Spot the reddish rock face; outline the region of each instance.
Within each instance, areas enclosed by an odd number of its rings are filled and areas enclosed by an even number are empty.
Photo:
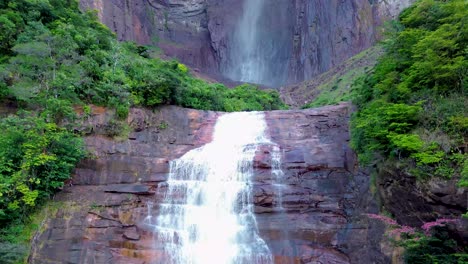
[[[153,237],[143,222],[148,213],[147,204],[161,200],[155,194],[156,188],[163,188],[169,172],[169,161],[177,158],[190,150],[201,146],[211,141],[213,127],[219,114],[214,112],[192,110],[169,106],[153,110],[131,109],[127,122],[131,130],[127,137],[119,140],[113,140],[105,136],[108,131],[108,122],[114,118],[113,112],[93,106],[92,114],[79,130],[90,135],[85,138],[87,148],[90,153],[90,158],[83,160],[76,170],[71,183],[60,193],[55,198],[60,207],[57,214],[50,216],[34,242],[30,257],[29,263],[111,263],[134,264],[152,263],[162,255],[161,250],[153,244]]]
[[[394,17],[414,0],[296,0],[268,0],[271,2],[264,11],[267,22],[267,33],[275,43],[284,43],[277,49],[281,56],[270,62],[272,68],[276,64],[287,64],[285,79],[280,81],[275,86],[295,83],[310,79],[338,64],[374,44],[380,34],[380,27],[385,20]],[[143,44],[158,44],[167,56],[177,58],[186,64],[221,81],[225,81],[220,72],[224,65],[229,65],[229,55],[232,48],[232,32],[242,13],[243,0],[135,0],[131,1],[117,0],[80,0],[82,9],[97,9],[100,20],[115,32],[120,40],[128,40]],[[284,21],[275,16],[278,10],[287,10],[289,20]]]
[[[268,243],[278,263],[384,263],[390,261],[380,252],[379,241],[382,231],[373,226],[369,226],[365,218],[361,214],[368,210],[375,210],[368,189],[368,177],[358,170],[355,155],[349,147],[349,137],[348,124],[351,107],[347,104],[314,109],[293,111],[275,111],[266,113],[266,119],[271,140],[280,146],[282,156],[281,167],[284,174],[279,181],[281,188],[271,184],[279,180],[273,178],[268,167],[268,150],[261,150],[257,159],[263,161],[257,163],[254,193],[257,215],[257,222],[261,235]],[[281,202],[282,210],[277,208]]]
[[[164,107],[155,111],[132,109],[127,122],[133,130],[125,140],[117,141],[104,137],[105,125],[112,115],[106,110],[91,116],[84,128],[92,129],[93,133],[85,139],[92,158],[83,161],[76,170],[73,179],[73,186],[69,186],[55,198],[61,205],[57,213],[45,221],[33,244],[29,263],[164,263],[163,244],[157,242],[145,220],[150,209],[163,198],[157,188],[167,188],[168,161],[179,157],[190,150],[209,142],[218,113],[183,109],[176,107]],[[349,137],[348,133],[349,105],[343,104],[314,110],[278,111],[265,113],[270,139],[280,147],[282,176],[276,178],[272,173],[274,148],[270,144],[259,148],[254,163],[253,193],[257,224],[261,237],[266,241],[272,252],[276,263],[384,263],[389,261],[380,251],[379,243],[383,230],[370,224],[360,213],[373,209],[371,197],[368,192],[368,176],[356,170],[354,154],[348,147]]]

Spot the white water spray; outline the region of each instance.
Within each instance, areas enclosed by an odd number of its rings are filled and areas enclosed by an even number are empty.
[[[261,48],[267,48],[260,45],[262,35],[259,31],[261,30],[259,26],[262,13],[266,4],[266,0],[253,0],[244,2],[244,13],[234,33],[234,39],[238,44],[235,48],[240,46],[240,50],[234,50],[235,54],[233,68],[232,67],[228,73],[231,78],[244,82],[261,82],[264,74],[268,69],[267,61],[260,55],[263,54]]]
[[[238,21],[232,30],[232,34],[229,39],[227,57],[225,62],[222,66],[222,71],[225,76],[233,80],[237,81],[267,85],[273,87],[280,87],[287,79],[287,69],[290,56],[292,42],[290,14],[287,9],[292,5],[289,0],[238,0],[243,2],[243,12]]]
[[[273,263],[271,252],[266,244],[259,236],[254,216],[251,193],[252,189],[251,178],[253,171],[253,159],[258,146],[262,144],[271,144],[264,134],[266,126],[263,113],[253,112],[247,113],[238,113],[225,114],[219,118],[216,125],[212,142],[200,148],[192,150],[179,159],[171,162],[170,175],[164,201],[160,206],[157,217],[147,219],[154,228],[156,235],[156,243],[164,245],[164,263],[171,264],[205,264],[209,263],[230,264],[266,264]]]

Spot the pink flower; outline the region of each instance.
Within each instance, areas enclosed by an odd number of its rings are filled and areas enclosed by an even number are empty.
[[[394,236],[398,236],[403,234],[407,234],[411,235],[415,234],[415,229],[411,227],[407,226],[403,226],[399,225],[396,221],[388,217],[382,215],[372,214],[367,214],[368,217],[372,219],[376,219],[381,221],[388,225],[392,226],[393,229],[389,232],[389,235]]]
[[[376,219],[381,221],[389,225],[398,225],[396,221],[388,217],[382,215],[374,214],[366,214],[369,218]]]
[[[399,225],[396,221],[388,217],[382,215],[374,214],[365,214],[370,218],[379,220],[388,225],[392,226],[393,229],[388,233],[393,236],[403,234],[403,233],[412,235],[415,234],[415,228],[407,226],[403,226]],[[442,218],[432,222],[427,222],[421,227],[424,231],[425,235],[430,235],[430,231],[432,227],[439,226],[444,226],[449,223],[454,223],[458,221],[457,219],[452,219]]]
[[[456,219],[452,219],[442,218],[432,222],[427,222],[421,227],[424,231],[426,235],[429,235],[431,228],[435,227],[436,226],[444,226],[449,223],[453,223],[459,221]]]
[[[389,234],[393,236],[404,234],[411,234],[409,235],[415,234],[415,229],[411,227],[407,226],[402,226],[399,228],[397,228],[390,231]]]

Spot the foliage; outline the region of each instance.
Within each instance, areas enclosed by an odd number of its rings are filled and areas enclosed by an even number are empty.
[[[13,264],[26,263],[29,252],[31,249],[29,245],[37,230],[43,229],[45,224],[46,219],[56,214],[59,209],[64,207],[63,202],[49,201],[42,206],[37,208],[31,215],[20,221],[14,221],[0,230],[0,263],[8,264],[9,263]]]
[[[238,111],[253,111],[261,109],[263,110],[267,110],[286,109],[286,106],[282,102],[279,95],[276,91],[263,91],[251,85],[246,84],[237,87],[233,89],[226,92],[226,99],[224,103],[224,110],[229,112]]]
[[[65,129],[58,126],[54,123],[48,122],[41,118],[28,113],[24,113],[20,116],[11,116],[0,121],[0,128],[3,132],[0,137],[0,224],[5,224],[13,220],[22,219],[40,203],[55,193],[57,189],[63,186],[63,182],[70,177],[70,173],[77,163],[84,155],[83,145],[81,140]]]
[[[435,221],[431,222],[427,222],[421,227],[424,231],[426,235],[430,235],[431,229],[435,228],[436,227],[441,227],[446,225],[449,223],[455,223],[458,221],[455,219],[450,219],[440,218]]]
[[[106,136],[113,138],[119,141],[120,140],[127,138],[130,132],[130,128],[128,124],[121,120],[110,119],[104,126],[104,132]]]
[[[467,250],[463,240],[450,230],[447,225],[450,224],[456,224],[461,220],[453,219],[437,219],[436,221],[424,223],[420,230],[425,233],[417,232],[416,228],[400,225],[393,219],[386,216],[375,214],[367,214],[367,217],[381,221],[390,229],[386,234],[395,241],[398,245],[402,246],[406,249],[404,255],[405,263],[425,263],[429,264],[436,263],[465,263],[468,259],[468,254],[463,253]]]
[[[164,130],[168,128],[169,126],[169,124],[164,121],[161,121],[158,126],[159,131],[160,130]]]
[[[419,150],[423,144],[420,138],[416,135],[409,133],[417,121],[418,115],[421,110],[420,106],[416,105],[396,104],[387,102],[383,100],[374,100],[367,108],[363,108],[355,117],[352,123],[353,139],[351,143],[354,148],[360,155],[361,161],[367,162],[374,158],[374,152],[381,152],[387,155],[394,154],[409,153]]]
[[[400,15],[399,21],[395,21],[388,32],[389,37],[383,43],[386,52],[380,59],[372,73],[357,80],[353,85],[353,100],[358,109],[351,121],[352,146],[358,153],[360,161],[365,164],[373,162],[378,168],[384,164],[406,169],[406,173],[416,176],[420,180],[436,177],[457,179],[460,187],[468,187],[468,157],[466,146],[468,112],[467,84],[468,62],[468,2],[463,0],[420,0]],[[465,263],[468,259],[467,250],[445,226],[452,219],[439,219],[438,221],[427,223],[422,227],[426,234],[411,236],[402,244],[406,247],[405,259],[406,263]],[[427,236],[430,229],[433,236]],[[393,230],[398,230],[396,225]]]
[[[116,116],[120,119],[126,119],[128,117],[129,111],[129,106],[127,105],[118,105],[116,108]]]
[[[437,176],[446,178],[457,177],[462,187],[466,180],[465,165],[468,158],[466,153],[467,125],[468,116],[466,110],[468,106],[467,91],[468,55],[468,2],[461,0],[420,0],[400,15],[399,21],[394,22],[388,33],[389,37],[383,43],[386,52],[380,59],[372,73],[357,80],[353,86],[354,91],[353,100],[359,109],[352,118],[352,145],[359,155],[360,161],[365,164],[398,158],[400,164],[405,164],[408,172],[422,179]]]
[[[0,242],[0,259],[1,263],[8,264],[12,264],[23,263],[22,261],[27,253],[27,249],[25,245],[21,244],[17,244],[5,242]]]
[[[391,228],[389,235],[393,237],[397,236],[401,236],[403,234],[407,236],[416,234],[415,233],[415,228],[407,226],[402,226],[398,224],[395,220],[389,217],[383,215],[375,214],[367,214],[367,216],[371,219],[375,219],[380,221],[387,225],[387,226]]]
[[[405,242],[404,245],[406,249],[404,256],[405,263],[422,263],[420,264],[445,263],[449,264],[466,263],[468,260],[468,254],[464,253],[467,249],[463,247],[463,241],[456,241],[446,226],[436,226],[432,231],[432,235],[428,236],[422,235],[420,239]]]
[[[361,77],[369,73],[369,72],[376,63],[378,58],[382,54],[383,50],[382,45],[375,45],[345,61],[345,62],[329,71],[298,87],[296,87],[298,93],[308,98],[312,97],[313,99],[301,107],[302,109],[318,107],[326,105],[330,105],[337,104],[344,101],[351,101],[353,92],[353,88],[352,84]]]
[[[138,105],[152,107],[164,104],[174,104],[198,109],[226,111],[255,110],[267,110],[286,107],[280,100],[277,92],[260,90],[252,86],[236,88],[234,92],[222,85],[209,83],[191,77],[187,66],[175,61],[164,61],[152,57],[151,48],[138,46],[132,43],[119,43],[109,29],[100,23],[93,12],[81,13],[78,8],[78,1],[40,0],[35,1],[21,0],[17,1],[5,0],[0,3],[0,39],[4,40],[0,47],[0,81],[1,95],[18,101],[30,107],[43,109],[49,106],[51,98],[62,107],[64,102],[84,104],[91,103],[119,108],[116,112],[120,118],[126,118],[125,109],[120,106]],[[59,119],[64,117],[56,115],[61,111],[55,111],[55,118]]]
[[[465,159],[463,165],[461,174],[461,178],[459,182],[459,186],[462,187],[468,187],[468,160]]]

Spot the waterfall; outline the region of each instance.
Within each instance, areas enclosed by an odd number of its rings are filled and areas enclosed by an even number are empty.
[[[292,24],[288,11],[291,6],[290,0],[243,0],[243,11],[241,17],[232,30],[232,34],[228,42],[228,52],[226,60],[221,69],[224,75],[232,80],[251,83],[261,84],[273,87],[279,87],[287,81],[287,71],[289,59],[291,57],[292,35],[290,36]]]
[[[287,213],[287,212],[283,205],[283,198],[284,194],[287,189],[287,184],[285,184],[285,176],[283,171],[281,167],[282,162],[281,159],[281,152],[280,148],[277,144],[271,143],[272,145],[271,157],[272,175],[272,180],[274,180],[273,186],[275,187],[276,195],[276,210],[279,215],[283,215]],[[284,239],[280,243],[283,251],[281,253],[285,255],[287,254],[287,250],[291,250],[293,248],[290,242],[289,236],[289,232],[290,232],[287,220],[282,222],[284,228],[279,230],[280,236]],[[282,262],[285,264],[287,262]],[[286,217],[283,219],[287,219]]]
[[[273,263],[271,252],[266,244],[259,236],[253,211],[251,178],[253,173],[253,161],[257,147],[263,144],[271,144],[264,134],[266,126],[263,113],[257,112],[242,112],[222,115],[216,123],[212,142],[202,147],[192,150],[170,164],[170,174],[167,187],[164,192],[164,201],[160,204],[156,217],[152,211],[147,220],[154,230],[155,234],[155,243],[163,246],[164,261],[157,263],[178,264],[205,264],[209,263],[232,264],[266,264]]]
[[[241,81],[246,82],[258,83],[262,82],[263,76],[266,72],[267,61],[262,58],[262,53],[259,46],[261,36],[260,32],[261,28],[259,26],[262,13],[266,4],[266,0],[244,1],[244,11],[237,28],[235,30],[233,40],[238,44],[233,47],[232,53],[234,53],[232,57],[233,61],[233,66],[227,74],[231,78]]]

